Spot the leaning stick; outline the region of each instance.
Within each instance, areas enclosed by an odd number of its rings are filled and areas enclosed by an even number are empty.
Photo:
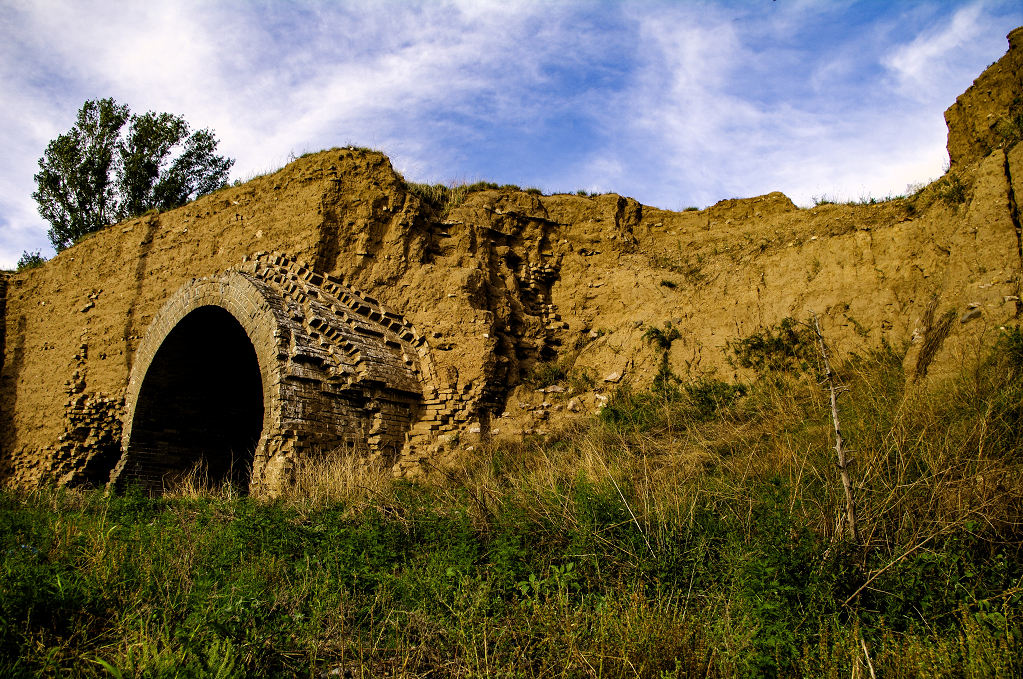
[[[843,439],[841,435],[837,405],[837,395],[834,380],[834,376],[828,358],[824,340],[816,314],[811,312],[815,330],[824,364],[830,393],[830,401],[835,437],[835,449],[837,456],[840,475],[846,498],[846,518],[852,540],[858,544],[860,540],[857,527],[852,486],[848,470],[848,463],[843,446]]]

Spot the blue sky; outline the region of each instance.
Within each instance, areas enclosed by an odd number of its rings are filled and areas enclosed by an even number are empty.
[[[232,178],[244,179],[281,166],[293,155],[351,143],[383,150],[408,180],[451,183],[485,179],[554,191],[611,190],[668,210],[779,190],[806,206],[816,197],[847,199],[905,193],[907,185],[938,177],[947,161],[943,112],[983,69],[1007,51],[1006,33],[1023,23],[1019,1],[871,1],[749,0],[742,2],[373,1],[369,2],[149,2],[0,0],[0,149],[0,267],[12,267],[24,249],[53,255],[31,196],[38,161],[48,141],[67,130],[84,100],[110,96],[136,110],[181,113],[194,126],[214,129],[223,153],[237,159]]]

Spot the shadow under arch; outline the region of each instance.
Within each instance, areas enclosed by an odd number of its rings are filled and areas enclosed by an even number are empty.
[[[289,338],[282,300],[262,282],[234,270],[218,277],[192,280],[170,298],[153,319],[136,352],[126,395],[121,459],[111,474],[111,482],[120,487],[132,482],[151,492],[160,492],[180,477],[197,468],[213,483],[230,482],[246,493],[251,483],[259,479],[266,457],[268,435],[281,429],[281,372],[279,356],[286,355]]]

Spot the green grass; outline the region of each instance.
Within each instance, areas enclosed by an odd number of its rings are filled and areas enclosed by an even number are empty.
[[[839,403],[845,437],[857,460],[853,468],[863,543],[851,545],[835,527],[842,503],[829,436],[830,410],[815,373],[786,361],[739,388],[706,379],[658,394],[620,391],[599,416],[548,438],[490,445],[465,455],[438,480],[399,482],[348,455],[307,471],[295,493],[272,502],[240,497],[226,491],[178,492],[162,499],[55,489],[0,492],[0,676],[394,676],[823,677],[867,675],[864,644],[878,676],[1021,676],[1023,451],[1023,336],[1010,330],[991,354],[960,376],[925,391],[908,386],[900,353],[888,348],[847,360],[837,371],[847,389]]]
[[[544,195],[542,190],[536,187],[528,187],[524,189],[517,185],[511,184],[501,185],[483,180],[469,184],[459,184],[450,186],[443,184],[430,184],[410,182],[406,182],[409,192],[444,214],[449,210],[462,204],[470,194],[490,190],[498,190],[512,192],[524,192],[530,195],[539,196]]]

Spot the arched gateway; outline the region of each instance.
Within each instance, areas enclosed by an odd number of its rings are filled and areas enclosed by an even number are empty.
[[[240,269],[191,281],[178,290],[154,317],[137,350],[126,394],[121,460],[110,476],[116,484],[135,483],[156,492],[197,467],[214,483],[227,482],[258,492],[275,489],[302,460],[346,445],[366,448],[366,453],[392,463],[401,451],[409,428],[417,418],[431,378],[424,341],[404,319],[332,278],[324,278],[285,256],[261,254]]]

